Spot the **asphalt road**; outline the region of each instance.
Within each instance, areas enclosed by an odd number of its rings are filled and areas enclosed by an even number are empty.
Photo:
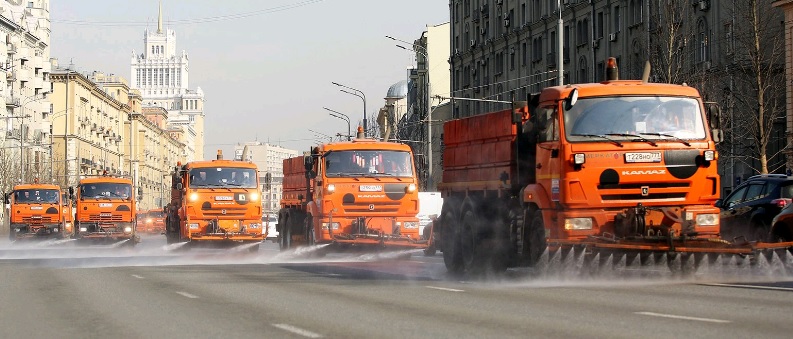
[[[537,278],[518,270],[500,278],[463,281],[447,276],[440,257],[363,254],[331,255],[319,259],[278,251],[275,244],[265,243],[257,254],[242,250],[180,250],[164,245],[164,238],[147,238],[134,249],[110,246],[85,248],[66,242],[12,244],[0,241],[0,338],[319,338],[525,338],[529,337],[646,338],[734,338],[789,338],[793,330],[793,278],[757,281],[743,277],[743,281],[656,279],[604,279],[588,280]]]

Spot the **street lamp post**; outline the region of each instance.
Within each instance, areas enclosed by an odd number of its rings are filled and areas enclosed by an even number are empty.
[[[332,113],[328,113],[332,116],[338,118],[347,122],[348,128],[347,138],[349,142],[351,139],[351,131],[350,118],[346,114],[324,107],[322,108],[329,111]]]
[[[354,91],[355,93],[343,90],[339,90],[345,93],[357,96],[362,99],[363,103],[363,123],[364,137],[366,137],[368,131],[367,120],[366,99],[365,94],[361,91],[357,89],[347,86],[341,84],[336,82],[332,82],[334,85],[348,89]]]

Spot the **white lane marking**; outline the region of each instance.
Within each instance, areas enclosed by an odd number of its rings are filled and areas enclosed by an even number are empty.
[[[432,286],[424,286],[427,288],[440,290],[454,292],[464,292],[464,290],[455,289],[449,288],[440,287]]]
[[[189,298],[194,299],[198,298],[198,296],[185,292],[180,291],[176,291],[176,293],[182,296]]]
[[[635,312],[635,314],[651,316],[669,318],[687,320],[706,322],[721,323],[729,323],[732,321],[718,319],[704,318],[684,316],[677,315],[665,314],[650,312]]]
[[[766,286],[750,285],[728,284],[716,283],[710,283],[706,284],[701,284],[699,285],[709,286],[732,287],[744,288],[757,289],[766,290],[789,291],[793,291],[793,288],[781,287]]]
[[[133,274],[131,276],[138,279],[144,279],[144,277],[139,275]]]
[[[297,327],[287,324],[272,324],[274,327],[306,337],[311,338],[320,338],[323,336],[322,335]]]

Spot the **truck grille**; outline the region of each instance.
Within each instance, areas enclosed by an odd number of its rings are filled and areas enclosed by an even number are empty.
[[[52,217],[48,216],[39,216],[41,217],[35,216],[37,217],[23,217],[22,219],[23,223],[37,224],[42,223],[49,223],[53,221]]]
[[[652,200],[667,200],[671,199],[682,200],[686,198],[687,192],[690,188],[690,184],[686,182],[676,182],[672,183],[636,183],[604,184],[598,185],[602,201],[629,200],[641,201]],[[646,186],[649,190],[648,195],[642,195],[641,189]]]
[[[209,217],[221,219],[237,219],[244,218],[248,209],[243,207],[236,207],[234,208],[229,208],[221,209],[223,208],[208,209],[204,209],[201,211],[205,217]],[[224,215],[223,210],[226,210]]]
[[[345,204],[344,209],[345,213],[364,214],[370,213],[374,214],[383,213],[394,213],[399,212],[401,203],[397,201],[395,202],[381,202],[373,203],[374,209],[370,211],[370,204],[364,203]]]
[[[105,215],[91,214],[93,215],[89,215],[89,221],[96,221],[100,222],[113,221],[122,221],[124,216],[120,215],[114,215],[116,214],[109,215]]]

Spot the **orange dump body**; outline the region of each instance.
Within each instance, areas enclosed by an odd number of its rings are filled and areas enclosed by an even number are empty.
[[[158,209],[151,209],[153,210],[143,211],[138,213],[137,218],[137,228],[139,232],[151,234],[159,234],[165,231],[165,216],[162,210]]]

